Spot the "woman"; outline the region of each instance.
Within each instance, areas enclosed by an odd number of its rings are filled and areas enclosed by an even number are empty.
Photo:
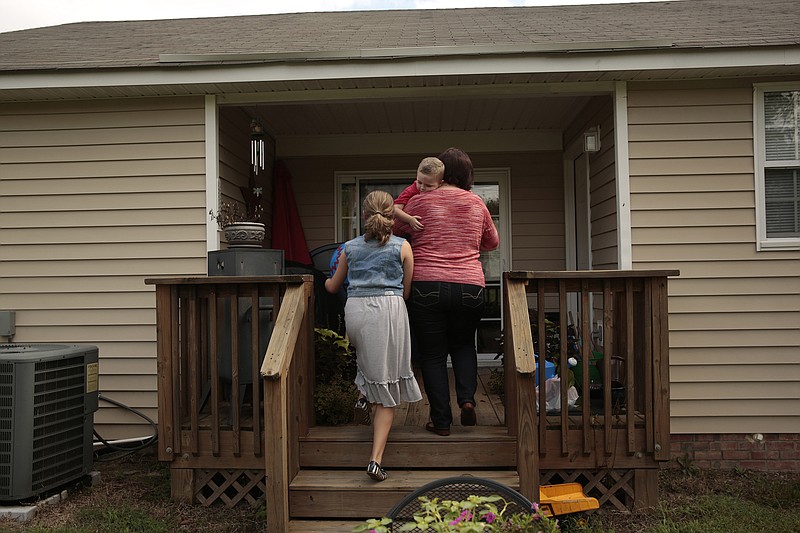
[[[447,370],[447,359],[449,354],[453,367],[457,401],[460,408],[462,425],[476,425],[475,392],[477,388],[477,355],[475,347],[475,334],[485,306],[485,281],[479,257],[481,252],[499,247],[499,237],[488,210],[482,200],[470,191],[473,181],[473,168],[469,155],[457,148],[450,148],[438,156],[445,166],[443,184],[439,188],[415,196],[408,201],[405,212],[413,216],[419,216],[424,222],[424,231],[412,231],[407,224],[397,224],[394,232],[412,239],[414,268],[409,310],[411,324],[417,343],[419,363],[430,406],[430,420],[425,429],[442,436],[449,436],[452,417]]]

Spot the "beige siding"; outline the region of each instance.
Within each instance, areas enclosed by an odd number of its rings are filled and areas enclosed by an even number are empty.
[[[591,269],[618,269],[618,250],[615,145],[613,102],[609,96],[594,97],[581,112],[578,119],[565,130],[565,146],[570,146],[578,141],[581,145],[584,132],[599,125],[601,134],[601,149],[598,153],[589,154],[589,213],[591,248]]]
[[[614,119],[611,98],[596,98],[592,105],[593,112],[588,123],[600,125],[601,137],[601,149],[598,153],[590,155],[590,216],[592,249],[592,269],[618,269],[618,257],[617,210]]]
[[[0,105],[0,308],[16,310],[17,328],[14,343],[77,343],[98,345],[100,354],[100,393],[139,410],[157,420],[156,393],[155,301],[152,287],[144,284],[144,278],[165,275],[196,275],[205,273],[206,238],[204,117],[203,98],[166,98],[156,99]],[[151,430],[141,418],[103,401],[95,418],[97,429],[106,439],[148,435]]]
[[[475,153],[470,155],[476,168],[510,168],[511,192],[512,269],[520,270],[561,270],[565,266],[564,233],[563,188],[561,154],[557,152],[534,152],[529,154],[491,154]],[[338,171],[392,171],[408,169],[410,185],[419,159],[424,153],[408,156],[315,158],[289,159],[287,163],[292,175],[292,182],[307,244],[310,249],[335,241],[335,211],[334,201],[336,196],[334,174]]]
[[[409,169],[409,185],[414,177],[413,171],[418,163],[415,157],[336,157],[332,158],[322,157],[287,159],[285,161],[291,175],[291,182],[304,234],[309,250],[338,240],[335,234],[336,224],[335,215],[336,185],[334,176],[336,171],[390,170]]]
[[[527,154],[478,154],[471,156],[476,167],[510,167],[511,183],[510,191],[511,211],[512,270],[560,270],[565,268],[566,255],[565,242],[563,168],[561,152],[534,152]]]
[[[722,87],[713,83],[630,84],[628,88],[633,268],[649,269],[676,268],[682,275],[670,281],[671,430],[676,433],[800,432],[800,253],[789,251],[756,252],[752,84],[743,80],[735,87]]]

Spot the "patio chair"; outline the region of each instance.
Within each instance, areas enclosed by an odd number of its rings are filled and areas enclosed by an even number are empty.
[[[390,531],[395,532],[408,523],[414,523],[414,514],[421,512],[422,506],[419,497],[424,496],[430,499],[449,500],[461,501],[472,495],[477,496],[485,496],[498,495],[508,502],[507,514],[531,512],[532,503],[520,493],[501,483],[488,479],[471,476],[456,476],[439,479],[429,483],[415,490],[403,498],[388,512],[387,517],[392,519]],[[414,527],[410,532],[417,532],[422,531]]]

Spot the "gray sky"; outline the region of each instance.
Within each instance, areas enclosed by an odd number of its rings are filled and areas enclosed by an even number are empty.
[[[86,21],[164,19],[303,12],[402,9],[431,9],[435,8],[561,5],[639,2],[656,0],[270,0],[266,1],[246,0],[0,0],[0,32]]]

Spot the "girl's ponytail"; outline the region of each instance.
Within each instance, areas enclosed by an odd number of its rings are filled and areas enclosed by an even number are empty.
[[[363,209],[365,220],[365,240],[376,240],[383,246],[389,239],[392,233],[394,218],[394,208],[393,199],[391,195],[385,191],[377,190],[369,193],[364,200],[363,205]]]

